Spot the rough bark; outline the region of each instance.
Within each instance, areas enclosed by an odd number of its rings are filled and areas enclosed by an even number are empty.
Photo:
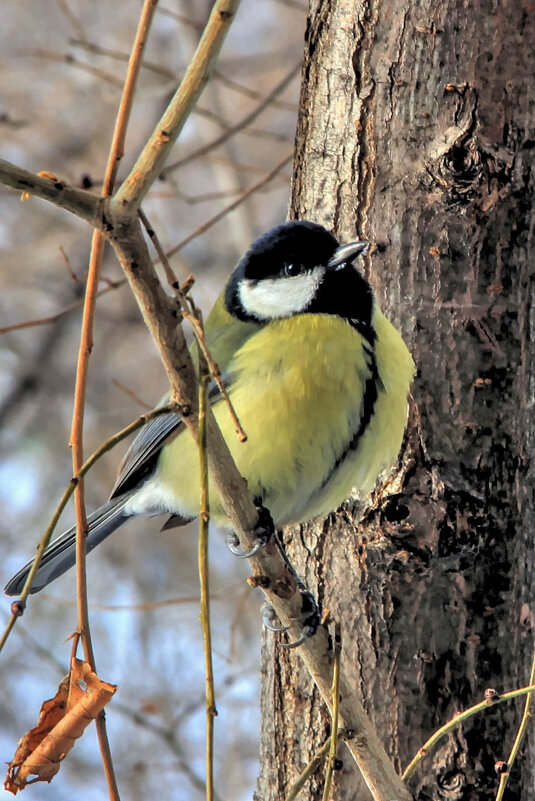
[[[351,502],[324,523],[284,532],[288,553],[319,600],[343,626],[343,661],[399,770],[403,768],[432,731],[460,710],[481,699],[485,688],[508,689],[527,684],[533,643],[533,464],[535,420],[533,273],[535,102],[535,7],[531,3],[465,2],[461,0],[329,0],[312,4],[307,30],[291,214],[333,227],[343,241],[363,235],[374,244],[365,267],[382,306],[409,341],[419,369],[404,454],[395,477],[363,507]],[[257,792],[262,801],[284,798],[293,780],[328,734],[329,718],[293,652],[282,652],[272,634],[267,633],[264,646],[262,769]],[[493,763],[507,758],[521,709],[502,705],[473,720],[426,760],[409,785],[416,799],[492,799],[498,786]],[[532,730],[508,785],[508,799],[534,800],[535,740]],[[334,799],[368,799],[369,795],[342,745]],[[322,771],[309,782],[302,798],[321,798]]]

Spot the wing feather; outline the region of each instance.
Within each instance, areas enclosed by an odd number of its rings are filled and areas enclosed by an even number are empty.
[[[116,482],[110,495],[110,500],[135,488],[154,471],[161,451],[165,445],[184,431],[185,425],[179,414],[169,413],[153,419],[140,430],[131,444],[121,464]],[[211,402],[217,401],[221,395],[219,388],[214,381],[209,385],[208,396]],[[227,390],[230,384],[229,375],[224,375],[221,380]],[[159,403],[159,407],[168,403],[170,397],[167,393]]]
[[[136,436],[129,448],[119,469],[119,474],[109,499],[114,498],[136,487],[155,470],[162,447],[183,432],[185,425],[179,415],[172,413],[154,419],[145,425]],[[226,309],[224,301],[224,293],[220,294],[206,322],[205,328],[208,347],[223,373],[222,381],[227,390],[231,382],[230,376],[224,372],[236,351],[252,336],[262,329],[261,325],[242,322],[231,316]],[[212,380],[208,392],[210,401],[215,402],[220,396],[220,392],[216,384]],[[161,400],[159,407],[169,402],[169,393]],[[195,344],[192,348],[192,354],[195,358]]]

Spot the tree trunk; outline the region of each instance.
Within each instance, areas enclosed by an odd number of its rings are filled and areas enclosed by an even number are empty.
[[[459,711],[482,699],[485,688],[507,689],[527,685],[533,644],[533,541],[534,361],[533,256],[535,13],[534,3],[446,0],[324,0],[314,4],[308,21],[291,215],[316,221],[334,230],[343,242],[363,235],[373,244],[365,268],[383,309],[403,332],[419,367],[407,436],[398,471],[363,507],[352,501],[327,520],[283,533],[289,556],[322,606],[343,626],[343,667],[357,687],[387,749],[400,772],[432,732]],[[297,775],[329,734],[329,717],[295,653],[281,650],[277,636],[266,632],[264,648],[262,767],[257,796],[264,801],[284,799]],[[496,760],[507,760],[524,702],[499,705],[472,719],[426,758],[409,784],[416,799],[492,799],[497,789]],[[507,799],[533,800],[534,791],[535,742],[532,730],[510,777]],[[333,798],[367,800],[370,796],[342,743]],[[324,770],[319,770],[300,797],[320,799]]]

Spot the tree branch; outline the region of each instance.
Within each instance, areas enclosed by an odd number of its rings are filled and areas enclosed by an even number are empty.
[[[130,173],[118,191],[114,199],[114,205],[123,210],[137,210],[163,166],[170,150],[174,144],[185,122],[208,80],[228,30],[239,5],[239,0],[216,0],[215,4],[194,56],[174,97],[161,118],[148,142],[141,153]]]
[[[255,108],[246,115],[240,122],[233,126],[226,129],[221,135],[179,159],[179,160],[167,166],[162,171],[162,177],[165,177],[175,170],[178,169],[196,159],[205,155],[219,147],[236,134],[244,130],[268,107],[274,103],[275,98],[285,90],[295,77],[301,68],[301,60],[290,69],[290,70],[284,77]]]
[[[104,231],[95,228],[93,233],[83,312],[77,368],[70,444],[72,449],[73,474],[78,473],[83,463],[83,429],[90,353],[93,347],[93,324],[105,242]],[[103,198],[109,197],[113,191],[119,163],[124,153],[124,143],[143,51],[149,32],[157,0],[144,0],[130,57],[108,157],[102,193]],[[86,539],[88,527],[85,504],[83,479],[75,486],[74,501],[76,516],[76,573],[78,628],[86,660],[92,671],[96,672],[95,660],[91,637],[87,593],[86,564]],[[102,758],[110,799],[119,801],[119,795],[106,727],[104,715],[99,713],[96,717],[96,724]]]
[[[46,200],[59,207],[63,208],[88,222],[93,226],[99,228],[101,224],[101,200],[89,192],[72,187],[61,180],[36,174],[15,165],[7,161],[0,159],[0,182],[23,193],[29,193]]]

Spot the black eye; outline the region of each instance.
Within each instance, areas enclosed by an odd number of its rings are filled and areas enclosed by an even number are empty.
[[[303,266],[299,264],[295,264],[289,263],[291,264],[285,264],[282,271],[285,276],[296,276],[300,274],[303,270]]]

